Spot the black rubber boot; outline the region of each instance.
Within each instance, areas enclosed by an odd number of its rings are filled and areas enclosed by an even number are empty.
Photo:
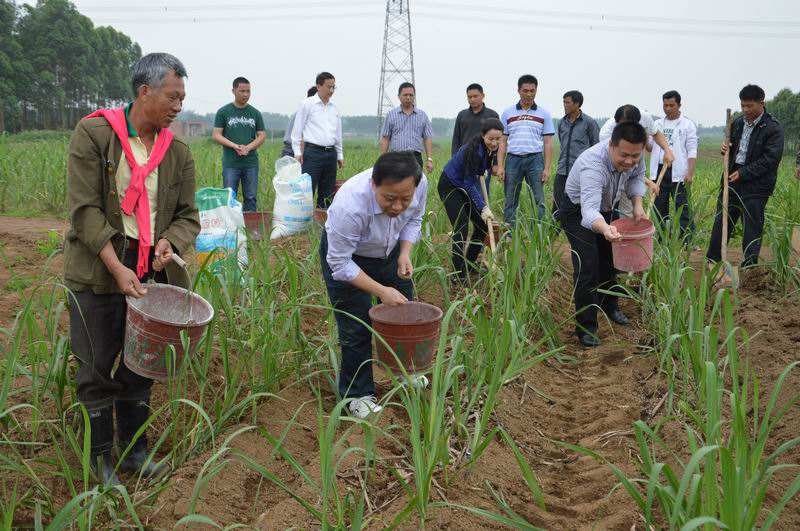
[[[121,484],[115,472],[115,461],[112,456],[113,440],[113,410],[110,406],[88,408],[91,446],[90,455],[90,463],[91,469],[98,481],[107,486],[113,486]]]
[[[149,400],[115,400],[114,404],[116,411],[118,446],[120,455],[127,450],[140,427],[146,422],[150,415]],[[142,433],[134,443],[132,447],[120,464],[120,469],[126,472],[137,474],[141,472],[143,478],[157,478],[167,471],[167,467],[162,464],[155,463],[147,458],[149,453],[146,433]]]

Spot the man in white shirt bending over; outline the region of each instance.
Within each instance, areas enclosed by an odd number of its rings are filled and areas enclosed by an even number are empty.
[[[695,171],[697,155],[698,138],[695,124],[681,113],[681,95],[672,89],[663,95],[663,109],[666,116],[655,121],[655,128],[665,136],[675,158],[673,164],[666,171],[660,187],[660,192],[655,201],[655,208],[661,221],[669,227],[670,201],[674,196],[674,210],[679,216],[680,231],[682,238],[691,237],[694,227],[690,209],[687,185],[691,184]],[[650,179],[655,179],[662,169],[664,151],[660,146],[654,145],[650,161]]]
[[[332,200],[337,170],[344,167],[341,118],[338,110],[331,101],[335,88],[335,78],[330,72],[322,72],[316,76],[317,94],[304,99],[296,113],[291,138],[293,151],[297,160],[302,164],[302,171],[311,176],[313,190],[317,195],[316,208],[327,208]]]

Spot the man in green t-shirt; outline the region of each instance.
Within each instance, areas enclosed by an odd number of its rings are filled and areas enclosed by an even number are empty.
[[[223,146],[222,173],[224,187],[231,188],[236,196],[240,180],[242,184],[243,204],[243,211],[255,211],[258,185],[258,159],[256,150],[266,139],[263,117],[259,111],[248,104],[251,92],[249,81],[243,77],[237,77],[233,82],[234,101],[220,108],[216,114],[212,138]]]

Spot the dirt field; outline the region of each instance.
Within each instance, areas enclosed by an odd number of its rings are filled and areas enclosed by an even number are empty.
[[[620,488],[614,489],[616,481],[607,466],[563,448],[553,441],[576,443],[596,451],[631,476],[638,474],[631,424],[639,418],[648,421],[664,413],[657,407],[666,390],[653,356],[643,354],[637,340],[643,335],[641,322],[636,318],[630,327],[601,325],[602,347],[590,351],[578,348],[568,329],[560,336],[573,363],[546,362],[534,367],[503,388],[495,420],[515,439],[536,473],[544,491],[546,511],[535,505],[523,481],[511,450],[499,441],[493,442],[475,467],[450,480],[450,488],[437,487],[434,499],[497,511],[486,484],[501,492],[514,510],[537,526],[552,529],[643,529],[643,522],[629,496]],[[240,523],[260,529],[313,528],[314,522],[299,503],[234,459],[204,489],[196,511],[211,516],[222,525]],[[770,289],[769,279],[755,275],[742,285],[737,320],[750,333],[751,341],[745,349],[750,364],[768,393],[775,378],[800,353],[800,321],[795,302]],[[57,220],[0,218],[0,238],[5,266],[0,271],[0,326],[9,327],[22,301],[13,288],[22,276],[33,278],[32,284],[59,272],[62,264],[59,256],[47,262],[35,243],[46,239],[48,230],[64,231],[65,223]],[[257,423],[277,437],[286,429],[300,404],[306,404],[290,427],[284,446],[313,476],[319,473],[315,403],[313,393],[301,382],[284,387],[279,396],[287,401],[271,400],[259,406]],[[145,524],[157,528],[171,528],[188,510],[198,472],[216,451],[210,449],[178,469],[150,512],[141,515]],[[372,527],[377,529],[389,524],[405,505],[405,495],[385,463],[378,463],[367,484],[369,511],[378,516]],[[234,438],[233,446],[264,465],[302,496],[312,497],[311,490],[285,460],[271,456],[272,447],[254,430]],[[435,509],[427,527],[434,529],[497,529],[497,525],[462,511]],[[800,409],[795,405],[777,428],[770,449],[800,433]],[[353,458],[340,468],[339,484],[360,485],[363,463]],[[779,529],[800,529],[800,502],[796,498],[784,512]],[[377,448],[383,458],[403,467],[401,453],[386,441]],[[562,319],[572,311],[568,292],[555,293]],[[380,423],[406,425],[400,410],[390,408]],[[787,382],[785,396],[800,393],[800,376],[794,373]],[[627,300],[622,307],[632,318],[640,312]],[[791,475],[779,476],[776,487],[787,488]],[[789,454],[788,461],[800,462],[800,449]],[[161,386],[155,387],[154,403],[164,396]],[[319,316],[308,314],[309,327],[319,323]],[[676,433],[674,450],[684,451]],[[564,265],[563,279],[571,278],[569,266]],[[771,491],[768,506],[777,499]],[[332,395],[326,405],[333,407]]]

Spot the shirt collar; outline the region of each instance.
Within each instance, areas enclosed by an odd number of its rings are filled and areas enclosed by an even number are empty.
[[[383,211],[377,201],[376,194],[376,188],[373,184],[372,177],[370,177],[369,181],[370,197],[372,201],[372,214],[377,215],[383,213]]]
[[[582,111],[579,111],[579,115],[576,118],[574,123],[577,123],[577,121],[581,120],[583,117],[584,116]],[[565,121],[569,123],[568,114],[565,114],[564,119]]]
[[[401,105],[396,108],[396,112],[405,114],[402,105]],[[416,114],[417,112],[416,106],[413,106],[412,109],[411,114]]]
[[[476,116],[481,114],[485,111],[486,107],[486,106],[484,103],[481,108],[478,112],[474,112],[471,107],[468,107],[468,109],[472,115],[476,115]]]
[[[129,137],[132,138],[138,137],[138,133],[133,127],[132,123],[130,122],[129,117],[130,111],[133,105],[133,102],[131,102],[124,108],[124,113]]]
[[[529,110],[532,111],[538,110],[537,109],[537,105],[535,100]],[[516,105],[516,109],[519,110],[523,110],[523,108],[520,101],[518,101]]]
[[[616,173],[621,174],[625,172],[616,169],[613,164],[610,153],[610,144],[606,144],[606,146],[603,152],[603,158],[606,164],[606,167],[614,174]]]
[[[751,127],[752,127],[759,123],[762,119],[765,113],[763,111],[754,121],[750,123],[745,119],[745,124]]]

